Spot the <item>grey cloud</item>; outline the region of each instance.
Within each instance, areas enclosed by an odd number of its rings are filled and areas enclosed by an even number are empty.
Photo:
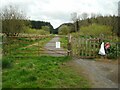
[[[69,20],[70,18],[70,17],[69,13],[61,12],[57,11],[59,12],[43,12],[43,14],[51,18],[52,19],[59,19],[63,21]]]
[[[63,22],[71,21],[71,14],[73,11],[81,14],[81,13],[85,12],[90,13],[100,13],[104,15],[105,14],[115,14],[117,10],[117,2],[120,0],[90,0],[92,1],[84,0],[85,1],[79,0],[61,0],[61,1],[59,0],[60,3],[59,3],[55,0],[55,2],[54,4],[53,2],[54,0],[2,0],[3,4],[6,5],[7,5],[9,1],[10,3],[15,4],[21,8],[26,12],[28,17],[31,17],[31,19],[40,20],[44,20],[48,19],[47,20],[52,22],[55,26]],[[54,6],[55,3],[55,7]],[[64,3],[65,2],[67,3]]]

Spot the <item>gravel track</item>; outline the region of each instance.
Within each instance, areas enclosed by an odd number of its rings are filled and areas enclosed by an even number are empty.
[[[82,68],[83,69],[83,73],[86,75],[87,75],[91,82],[92,86],[92,88],[118,88],[118,64],[107,63],[95,61],[89,60],[77,59],[75,59],[71,62],[79,66],[79,68]]]
[[[46,53],[51,56],[66,56],[67,55],[67,51],[66,51],[62,48],[56,48],[56,42],[60,42],[59,41],[60,38],[56,36],[57,37],[55,37],[46,44],[44,48],[45,48],[45,53]]]
[[[86,77],[90,80],[90,84],[92,85],[92,88],[118,88],[118,64],[109,63],[94,61],[93,60],[81,59],[74,58],[72,61],[69,61],[73,64],[72,65],[71,67],[75,68],[75,70],[81,73],[86,76],[88,76]],[[59,41],[60,38],[58,37],[54,37],[53,39],[46,44],[44,48],[45,48],[45,52],[49,55],[54,56],[63,56],[67,55],[66,51],[62,48],[59,48],[59,49],[55,47],[55,43]],[[82,68],[82,73],[81,71]]]

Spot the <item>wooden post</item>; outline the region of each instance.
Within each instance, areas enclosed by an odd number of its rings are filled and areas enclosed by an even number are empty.
[[[88,50],[86,51],[88,52],[87,56],[89,57],[90,56],[89,52],[90,54],[90,38],[88,38],[87,43]]]
[[[72,56],[72,52],[71,43],[71,35],[69,33],[68,38],[68,51],[67,52],[68,56]]]
[[[100,43],[102,43],[105,39],[103,38],[105,38],[103,33],[102,35],[101,33],[100,38]],[[103,55],[99,56],[102,58],[100,59],[105,59],[106,55],[104,56],[105,55],[101,56]]]
[[[83,52],[84,47],[83,42],[83,38],[81,38],[81,48],[82,46],[81,51],[81,56],[82,58],[84,53]]]
[[[86,37],[85,39],[85,56],[88,57],[87,53],[88,55],[88,42]]]
[[[95,47],[95,38],[93,38],[93,58],[97,57],[95,55],[96,48]]]
[[[92,38],[90,36],[90,41],[89,45],[90,49],[89,53],[90,59],[92,56],[91,54],[92,50],[91,44],[92,44],[91,40]]]
[[[80,47],[81,49],[80,44],[80,38],[78,38],[78,56],[80,56]]]
[[[38,57],[39,55],[39,40],[38,42]]]

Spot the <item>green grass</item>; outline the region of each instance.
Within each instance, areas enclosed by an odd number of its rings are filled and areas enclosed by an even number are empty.
[[[11,51],[12,50],[16,50],[22,47],[24,47],[34,43],[40,41],[44,40],[46,38],[37,38],[33,40],[29,38],[22,38],[18,37],[20,38],[8,38],[7,44],[8,43],[5,47],[6,48],[10,50]]]
[[[40,51],[44,48],[44,45],[50,40],[51,40],[52,37],[48,37],[44,38],[40,39],[42,38],[38,38],[33,40],[29,38],[19,38],[11,39],[9,43],[5,45],[4,44],[3,50],[7,52],[7,56],[11,57],[18,56],[35,56],[39,54],[43,52],[44,51]],[[31,45],[33,46],[28,47],[26,47],[30,45]],[[33,44],[35,44],[36,42],[36,45],[32,45]],[[39,46],[38,44],[39,42]],[[39,49],[39,53],[38,52]]]
[[[61,46],[62,48],[67,49],[68,37],[63,36],[60,38]]]
[[[12,52],[14,52],[14,53],[4,57],[3,56],[2,64],[3,68],[2,73],[2,87],[5,88],[70,88],[74,87],[79,88],[89,88],[90,86],[88,81],[82,76],[72,69],[72,67],[67,66],[68,63],[71,59],[71,57],[66,57],[68,56],[62,57],[45,56],[41,56],[36,53],[37,54],[32,54],[32,53],[36,52],[32,50],[37,50],[38,48],[35,46],[34,45],[30,47],[25,49],[30,50],[29,53],[25,53],[23,47],[28,46],[26,45],[22,46],[20,45],[25,43],[19,43],[17,47],[13,42],[12,49],[13,48]],[[44,47],[45,43],[46,43],[52,38],[46,38],[41,40],[35,41],[34,42],[39,42],[40,46],[41,45],[39,49],[41,49]],[[23,51],[23,53],[16,52],[16,51],[14,48],[14,47],[18,49],[17,50]],[[14,58],[13,54],[16,56],[18,55],[19,58]],[[29,46],[32,42],[28,41],[28,42],[30,42]],[[32,56],[30,57],[25,57],[27,56]],[[22,41],[24,40],[26,39],[22,39]],[[62,39],[65,43],[64,39]],[[24,57],[19,57],[22,56]],[[17,42],[17,40],[15,41]]]
[[[36,45],[33,45],[27,48],[22,47],[16,50],[17,51],[18,50],[17,56],[18,55],[19,56],[33,56],[31,57],[36,56],[38,56],[44,53],[43,49],[44,51],[44,45],[50,40],[52,39],[50,38],[45,38],[41,40],[40,40],[36,42],[35,41]],[[13,53],[15,56],[16,54],[15,52],[14,54],[15,50]],[[39,43],[39,44],[38,45],[38,43]],[[39,51],[38,52],[38,50],[39,50]],[[25,54],[25,52],[26,52],[26,53]]]
[[[79,33],[79,34],[84,35],[92,35],[99,36],[101,34],[108,35],[112,35],[112,27],[111,26],[103,25],[95,24],[94,22],[94,24],[87,26],[81,26]]]
[[[88,88],[90,87],[87,80],[74,71],[71,67],[66,66],[67,62],[72,59],[69,57],[61,57],[43,56],[39,56],[41,57],[26,58],[28,59],[22,58],[20,58],[12,60],[12,67],[10,68],[3,69],[2,82],[3,88],[58,88],[58,87],[62,88],[75,87],[84,88]]]

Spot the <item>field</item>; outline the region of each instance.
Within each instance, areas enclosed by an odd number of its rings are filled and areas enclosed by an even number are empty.
[[[61,47],[67,50],[68,49],[67,45],[68,41],[68,37],[64,36],[63,35],[60,39],[61,45]]]
[[[90,86],[88,81],[83,76],[79,74],[71,67],[67,66],[67,64],[71,59],[71,57],[66,56],[64,57],[43,56],[37,54],[39,53],[29,54],[32,53],[36,50],[36,46],[31,44],[33,44],[39,42],[40,46],[41,45],[40,49],[43,49],[44,45],[52,38],[46,38],[32,41],[32,42],[28,40],[29,43],[27,45],[19,42],[16,40],[20,40],[24,41],[27,40],[23,38],[21,39],[15,39],[16,44],[12,43],[7,46],[10,50],[10,45],[11,47],[12,53],[8,54],[6,55],[8,56],[4,56],[2,61],[3,65],[2,64],[3,69],[2,74],[2,84],[3,88],[75,88],[73,87],[80,88],[89,88]],[[25,49],[30,49],[29,52],[30,53],[19,53],[15,51],[18,50],[22,51],[21,50],[26,47],[28,47]],[[20,56],[16,58],[15,57],[15,56]],[[20,57],[23,56],[25,57]],[[28,57],[29,56],[31,57]]]
[[[4,40],[5,44],[3,45],[3,49],[6,56],[11,57],[18,57],[22,56],[20,57],[25,56],[32,56],[32,57],[37,55],[37,56],[43,53],[41,52],[45,52],[42,50],[44,49],[44,45],[50,40],[51,40],[52,36],[47,36],[43,37],[31,37],[33,38],[29,37],[9,37],[8,40]]]
[[[46,56],[42,56],[40,57],[32,58],[25,60],[27,59],[20,59],[12,60],[12,64],[11,68],[7,69],[3,69],[3,88],[39,88],[54,88],[63,87],[61,88],[73,87],[88,88],[89,86],[87,80],[86,80],[81,76],[79,75],[73,70],[69,67],[65,66],[64,63],[67,63],[68,60],[70,60],[70,57],[56,57]]]

